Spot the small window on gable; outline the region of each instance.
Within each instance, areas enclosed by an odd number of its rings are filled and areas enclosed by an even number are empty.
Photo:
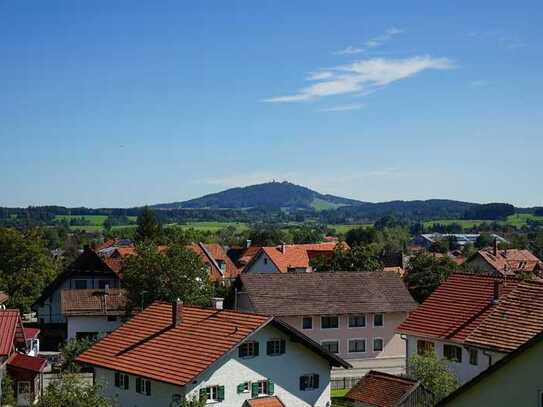
[[[259,352],[259,343],[257,342],[246,342],[242,344],[241,344],[238,349],[239,349],[238,353],[240,358],[247,358],[254,357],[258,356]]]
[[[264,264],[268,265],[266,264],[268,264],[268,260],[267,257],[264,257],[263,260]]]
[[[201,388],[200,391],[200,400],[205,400],[208,402],[219,402],[224,400],[224,386],[207,386],[209,387]]]
[[[317,389],[319,388],[319,375],[317,374],[310,374],[306,375],[300,376],[300,389],[301,391],[305,391]]]
[[[305,331],[306,330],[312,329],[312,325],[313,319],[312,317],[303,317],[302,323],[302,327]]]
[[[272,356],[276,356],[284,354],[286,349],[286,341],[283,339],[272,339],[267,342],[267,355]]]
[[[260,380],[262,381],[253,382],[251,385],[251,395],[253,398],[266,395],[273,395],[274,393],[274,383],[270,380]]]

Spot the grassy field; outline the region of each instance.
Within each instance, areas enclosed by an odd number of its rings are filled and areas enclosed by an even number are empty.
[[[176,227],[180,227],[184,229],[188,229],[192,228],[198,230],[204,231],[215,232],[230,226],[234,226],[239,231],[248,229],[248,225],[246,223],[236,222],[193,222],[180,225],[173,225]]]
[[[317,211],[319,211],[331,209],[336,209],[340,207],[345,205],[341,204],[337,204],[317,198],[315,198],[311,203],[311,207],[312,207]]]
[[[331,390],[331,397],[334,398],[341,398],[345,396],[348,393],[349,389],[335,389]]]
[[[329,223],[328,228],[333,229],[335,230],[337,234],[344,234],[348,232],[349,230],[360,227],[369,227],[373,225],[371,224],[330,224]]]
[[[74,225],[70,226],[70,229],[75,230],[81,230],[89,232],[95,232],[103,230],[103,224],[107,217],[106,215],[58,215],[54,217],[57,220],[65,220],[69,221],[72,219],[78,219],[83,218],[91,224],[87,225]],[[118,229],[129,227],[133,227],[136,225],[120,225],[118,226],[113,226],[113,230]],[[137,217],[135,216],[128,216],[129,221],[135,221]]]
[[[528,220],[537,221],[543,222],[543,216],[537,216],[532,214],[518,213],[513,215],[512,215],[507,218],[507,223],[514,226],[519,227],[526,225]]]
[[[506,224],[517,227],[521,227],[527,224],[527,220],[538,221],[543,222],[543,216],[537,216],[532,214],[518,213],[508,217],[505,221],[498,221],[498,223]],[[424,222],[425,227],[429,227],[435,224],[440,224],[447,225],[455,223],[459,224],[465,228],[470,228],[475,227],[485,222],[489,223],[493,221],[485,220],[467,220],[463,219],[459,220],[451,219],[442,219],[438,220],[435,220]]]

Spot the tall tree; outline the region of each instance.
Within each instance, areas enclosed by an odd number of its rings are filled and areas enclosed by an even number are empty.
[[[422,355],[417,355],[409,359],[409,375],[421,382],[424,387],[433,393],[436,402],[442,399],[456,389],[459,385],[458,381],[455,375],[449,371],[443,361],[439,360],[433,352]]]
[[[158,238],[161,234],[161,226],[153,210],[146,205],[137,219],[137,227],[135,237],[137,241],[141,242],[148,241],[152,241]]]
[[[113,405],[108,399],[101,395],[100,387],[88,384],[79,379],[77,375],[71,374],[65,374],[60,378],[52,382],[46,389],[35,406],[38,407],[113,407]]]
[[[179,298],[188,304],[203,305],[208,305],[212,295],[212,285],[209,280],[208,271],[198,255],[182,246],[173,246],[165,250],[159,251],[156,245],[150,244],[142,244],[138,246],[136,255],[127,257],[123,262],[122,268],[123,280],[123,287],[127,290],[128,308],[133,309],[146,306],[156,300],[171,301]]]
[[[422,302],[444,281],[445,281],[452,272],[458,269],[458,266],[449,258],[445,256],[439,257],[433,254],[420,253],[412,258],[409,262],[405,279],[407,285],[411,294],[416,301]]]
[[[50,255],[40,234],[34,230],[23,232],[11,229],[0,229],[0,290],[6,292],[10,297],[8,306],[19,309],[24,312],[28,312],[32,303],[38,298],[44,288],[51,282],[58,272],[59,264]]]
[[[372,246],[355,246],[350,250],[346,250],[339,245],[338,246],[331,256],[319,256],[311,261],[311,265],[315,270],[320,272],[337,271],[382,271],[383,267],[375,248]]]

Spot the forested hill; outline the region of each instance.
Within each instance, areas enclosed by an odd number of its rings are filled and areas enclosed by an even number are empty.
[[[212,209],[244,209],[258,207],[298,209],[308,209],[312,208],[317,210],[334,209],[342,206],[363,204],[360,201],[326,194],[322,194],[308,188],[287,182],[271,182],[251,186],[234,188],[186,201],[154,205],[155,209],[179,209],[184,208],[201,209],[205,208]]]

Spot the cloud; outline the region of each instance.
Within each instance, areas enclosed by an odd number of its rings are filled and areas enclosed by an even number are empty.
[[[265,102],[278,103],[286,103],[313,100],[328,96],[358,93],[363,93],[372,88],[385,86],[399,80],[404,79],[426,70],[441,70],[454,68],[452,62],[446,58],[434,58],[427,55],[401,59],[375,58],[357,61],[350,64],[341,65],[330,69],[324,69],[312,74],[313,78],[319,78],[320,72],[322,80],[314,79],[316,83],[301,89],[295,94],[275,97],[264,99]]]
[[[379,47],[388,41],[394,36],[399,34],[403,32],[403,31],[395,27],[391,27],[382,34],[378,36],[372,38],[366,41],[362,47],[348,46],[345,48],[334,52],[334,54],[339,55],[347,55],[363,53],[371,49]]]
[[[363,104],[352,104],[348,105],[342,105],[326,108],[321,109],[318,111],[323,112],[337,112],[346,111],[359,110],[365,107],[365,105]]]

